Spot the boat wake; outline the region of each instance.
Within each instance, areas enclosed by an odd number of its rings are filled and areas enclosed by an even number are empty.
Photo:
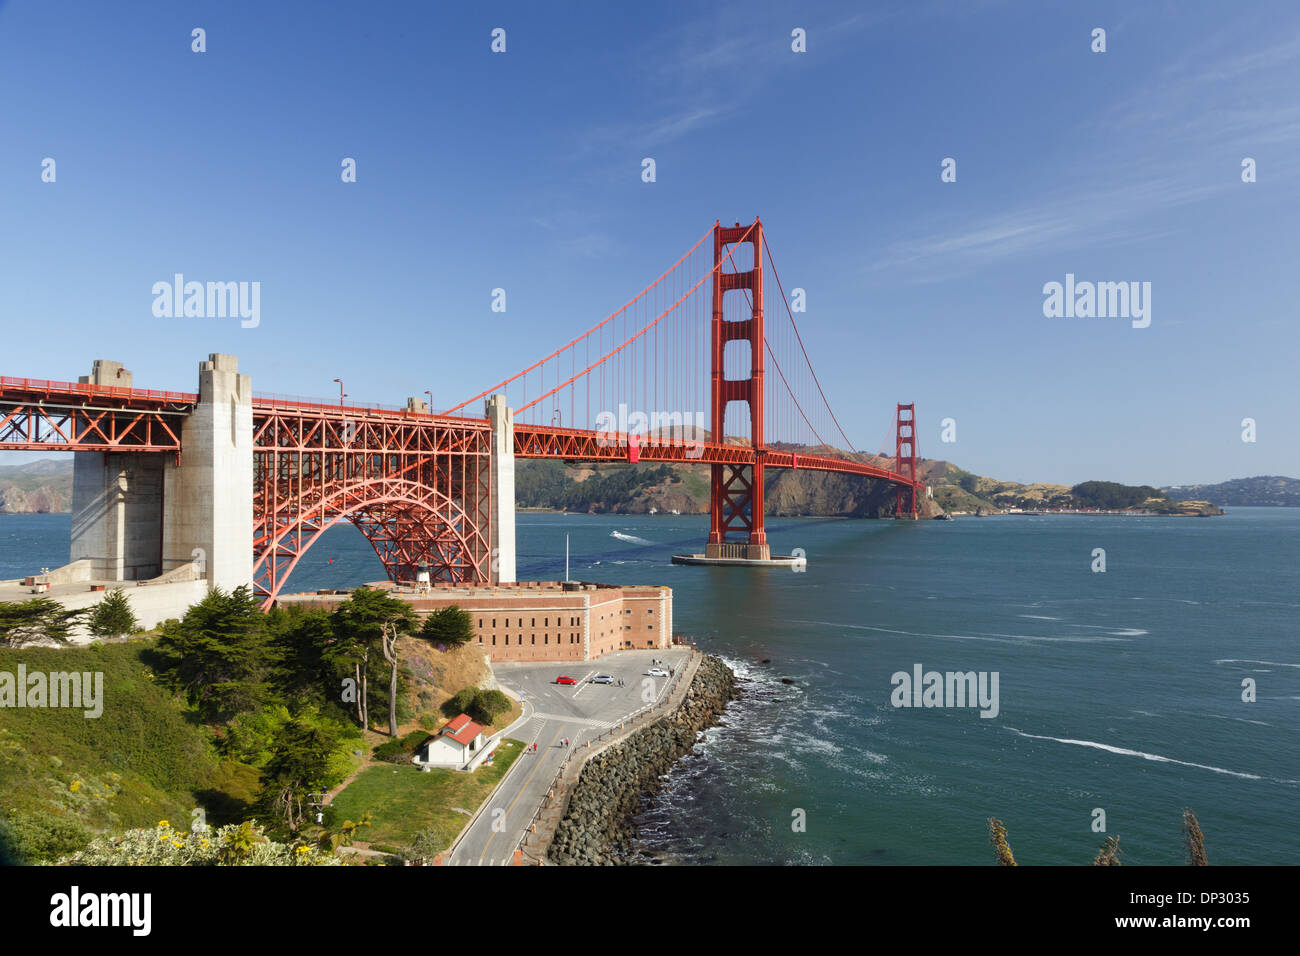
[[[1214,661],[1215,664],[1238,663],[1243,663],[1262,664],[1272,666],[1280,666],[1285,667],[1300,668],[1300,664],[1248,659],[1220,659]]]
[[[1217,773],[1252,780],[1260,780],[1267,779],[1260,775],[1175,759],[1161,755],[1090,741],[1030,734],[1008,726],[1007,729],[1021,737],[1038,740],[1043,740],[1097,749],[1119,755],[1139,757],[1149,761],[1174,764],[1192,768],[1208,770]],[[1293,784],[1297,781],[1283,780],[1277,782]]]
[[[622,533],[616,530],[612,530],[609,536],[621,541],[645,546],[649,546],[654,543],[648,540],[635,536]]]

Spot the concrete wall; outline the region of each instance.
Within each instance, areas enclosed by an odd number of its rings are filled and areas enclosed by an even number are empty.
[[[181,618],[188,608],[204,598],[209,591],[204,581],[138,586],[123,586],[133,612],[143,629],[148,630],[171,618]],[[105,598],[106,591],[92,592],[88,590],[74,594],[58,594],[57,601],[68,609],[92,608]],[[73,630],[71,637],[73,643],[84,644],[92,642],[94,638],[83,626]]]
[[[671,643],[671,602],[668,598],[669,588],[637,590],[625,590],[623,596],[622,632],[620,637],[625,647],[628,643],[635,648],[667,648]]]
[[[559,582],[529,582],[510,587],[439,586],[420,592],[397,588],[391,594],[408,602],[419,615],[454,604],[470,615],[479,645],[493,662],[575,662],[593,660],[620,649],[670,648],[672,635],[672,591],[668,587],[601,585],[593,583],[563,585]],[[330,609],[348,598],[346,594],[302,594],[281,595],[276,603]]]
[[[495,395],[485,402],[485,412],[491,426],[492,438],[492,450],[490,466],[491,499],[489,521],[489,542],[491,550],[491,579],[492,584],[516,582],[515,503],[515,462],[513,448],[513,418],[504,395]]]
[[[183,425],[181,463],[167,469],[164,499],[163,572],[170,571],[197,560],[209,584],[227,590],[252,583],[253,508],[252,390],[249,376],[239,374],[236,356],[214,354],[199,366],[199,404]]]
[[[87,578],[102,581],[139,581],[174,575],[196,562],[207,583],[229,590],[252,582],[252,510],[253,506],[252,393],[249,376],[239,374],[236,357],[214,353],[199,368],[199,401],[191,415],[179,420],[182,443],[181,459],[162,453],[80,453],[74,458],[73,509],[69,561],[89,567]],[[119,363],[97,359],[90,375],[79,378],[82,383],[132,388],[132,374]]]
[[[70,562],[90,561],[90,577],[112,580],[143,580],[157,576],[161,570],[164,468],[166,456],[155,453],[109,453],[87,452],[74,455]],[[133,386],[133,375],[119,363],[96,359],[90,375],[79,377],[79,383],[128,388]]]
[[[467,758],[467,751],[459,745],[442,737],[436,737],[428,743],[424,749],[425,759],[413,761],[420,766],[454,768],[458,769],[465,765]]]
[[[70,561],[91,560],[93,577],[114,580],[145,580],[161,574],[165,456],[157,453],[108,453],[88,452],[75,455],[70,550]]]

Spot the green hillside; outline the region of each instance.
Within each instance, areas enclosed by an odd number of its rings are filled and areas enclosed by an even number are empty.
[[[221,767],[201,726],[189,720],[172,694],[158,685],[142,658],[154,642],[136,642],[75,648],[0,649],[0,670],[15,674],[21,662],[29,673],[78,671],[103,673],[103,709],[99,718],[86,718],[82,709],[0,707],[0,862],[13,863],[50,859],[81,847],[98,831],[152,826],[165,819],[188,829],[193,807],[208,806],[209,822],[221,823],[219,808],[228,805],[251,781],[234,766]]]

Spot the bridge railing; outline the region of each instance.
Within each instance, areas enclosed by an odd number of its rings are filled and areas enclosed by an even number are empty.
[[[68,394],[159,402],[193,404],[198,401],[198,394],[192,393],[98,385],[40,379],[0,376],[0,392],[7,390],[42,393],[46,395]]]
[[[276,393],[254,392],[253,398],[254,404],[262,404],[308,408],[315,410],[330,410],[345,411],[349,410],[403,412],[407,411],[406,407],[379,403],[338,402],[319,397],[307,397]]]
[[[258,406],[291,409],[300,409],[318,412],[394,415],[409,418],[431,419],[460,422],[482,422],[486,419],[467,416],[451,416],[430,412],[415,411],[406,407],[381,403],[351,403],[345,404],[318,397],[305,397],[274,393],[254,392],[253,405]]]

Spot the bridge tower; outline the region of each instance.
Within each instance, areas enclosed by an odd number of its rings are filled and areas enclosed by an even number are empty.
[[[183,423],[182,450],[167,468],[163,502],[162,559],[164,572],[182,568],[194,561],[210,586],[229,590],[253,584],[254,440],[251,376],[239,373],[237,356],[213,353],[199,365],[199,400]]]
[[[751,465],[712,464],[711,469],[710,530],[705,557],[768,560],[771,554],[764,527],[764,389],[763,236],[761,219],[756,218],[752,225],[727,227],[714,224],[714,271],[712,283],[711,416],[714,443],[725,442],[725,415],[729,403],[738,401],[748,404],[755,463]],[[727,343],[744,341],[749,344],[749,374],[737,379],[726,379],[724,364]],[[726,248],[748,242],[752,248],[752,267],[746,272],[722,270]],[[727,292],[747,293],[751,307],[747,318],[728,321],[724,315],[724,297]],[[744,541],[728,541],[731,532],[744,535]]]
[[[914,481],[916,477],[916,444],[914,410],[914,404],[900,404],[896,408],[896,472]],[[909,517],[915,520],[918,516],[918,505],[916,497],[916,488],[914,484],[909,486],[899,484],[897,488],[896,513],[897,518]]]

